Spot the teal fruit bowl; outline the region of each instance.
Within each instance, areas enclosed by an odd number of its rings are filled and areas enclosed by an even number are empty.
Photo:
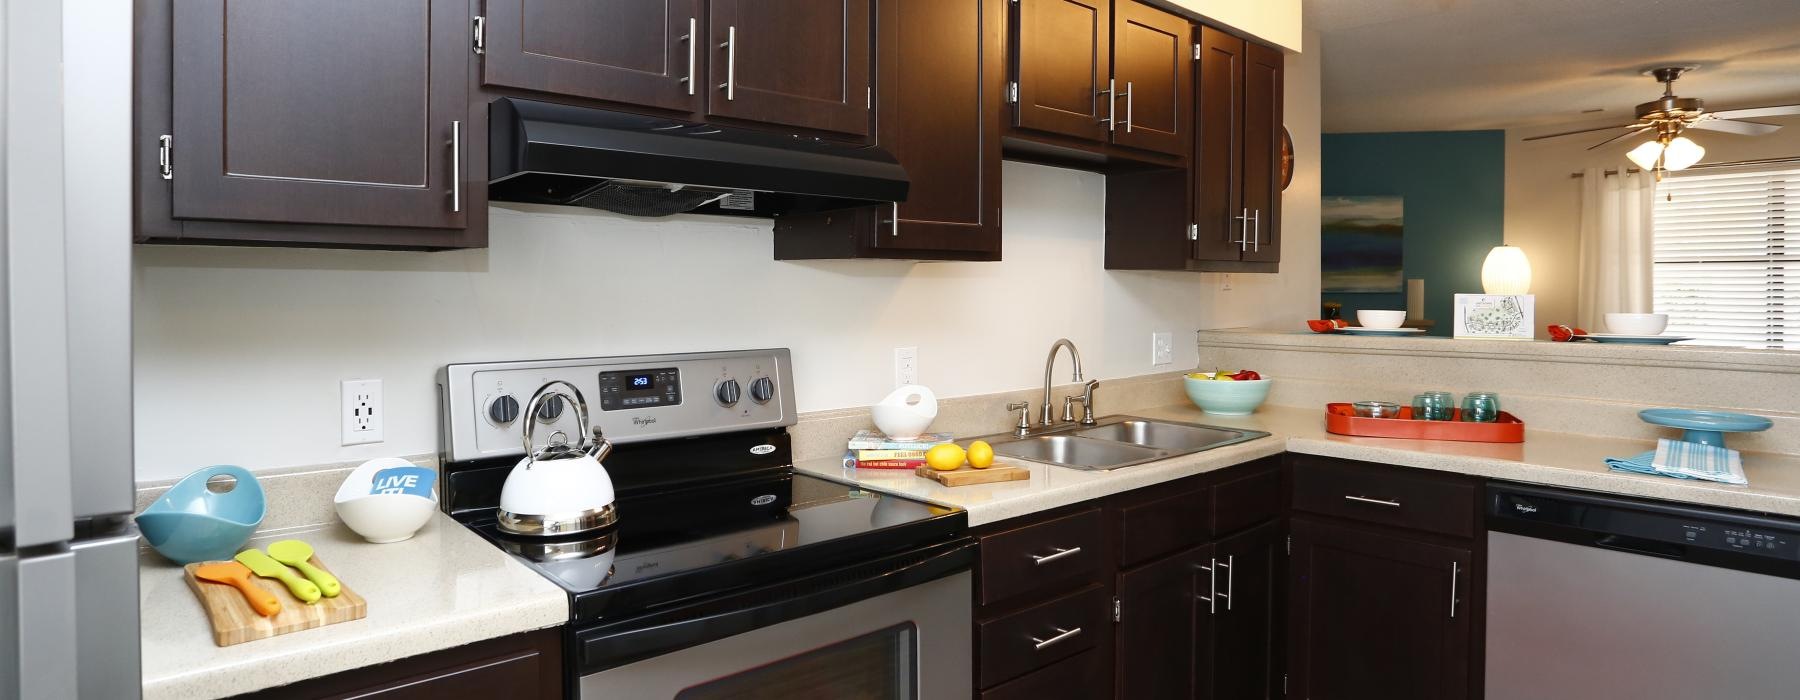
[[[162,555],[179,564],[231,559],[253,534],[265,515],[266,501],[262,487],[251,472],[238,466],[218,465],[197,470],[179,481],[135,518],[144,539]],[[207,487],[208,480],[220,475],[233,477],[235,482],[229,491],[217,494]]]
[[[1183,376],[1187,397],[1206,414],[1234,416],[1250,415],[1267,399],[1272,383],[1270,378],[1247,381],[1219,381]],[[1210,377],[1212,373],[1202,373]]]

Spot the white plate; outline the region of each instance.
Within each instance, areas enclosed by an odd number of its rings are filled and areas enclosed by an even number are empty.
[[[1591,334],[1575,335],[1575,339],[1582,339],[1605,343],[1645,344],[1658,345],[1665,345],[1695,339],[1686,336],[1650,335],[1608,334]]]
[[[1410,328],[1401,328],[1383,329],[1360,327],[1353,327],[1340,328],[1340,331],[1353,334],[1381,336],[1406,336],[1426,333],[1426,329]]]

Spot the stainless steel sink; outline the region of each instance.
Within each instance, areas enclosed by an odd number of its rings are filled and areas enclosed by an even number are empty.
[[[996,454],[1075,469],[1101,471],[1116,469],[1200,452],[1267,436],[1267,432],[1141,418],[1132,416],[1114,416],[1099,420],[1097,426],[1083,426],[1073,423],[1046,428],[1022,437],[1012,434],[983,437],[992,444]]]

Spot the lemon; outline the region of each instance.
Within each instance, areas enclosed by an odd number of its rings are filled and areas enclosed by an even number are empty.
[[[967,451],[967,459],[970,466],[974,468],[981,469],[989,467],[994,462],[994,452],[991,446],[984,441],[977,440],[971,443]]]
[[[1216,375],[1213,379],[1215,381],[1236,381],[1232,376],[1225,374],[1220,374]]]
[[[942,444],[930,448],[926,454],[926,462],[932,468],[941,471],[952,471],[961,467],[965,459],[965,453],[962,448],[954,444]]]

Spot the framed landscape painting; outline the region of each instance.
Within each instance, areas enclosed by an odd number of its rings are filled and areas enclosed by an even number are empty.
[[[1325,196],[1322,208],[1322,292],[1327,293],[1400,293],[1404,291],[1403,252],[1403,199],[1399,196]]]

